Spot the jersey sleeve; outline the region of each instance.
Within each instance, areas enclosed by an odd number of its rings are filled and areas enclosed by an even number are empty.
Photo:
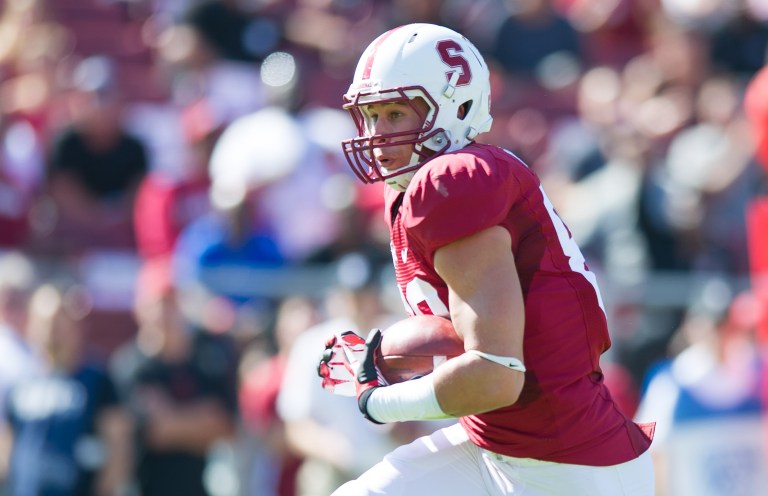
[[[506,163],[499,163],[491,157],[486,159],[470,154],[440,156],[439,162],[424,169],[414,178],[417,182],[407,192],[408,197],[404,204],[404,225],[410,240],[418,245],[424,255],[431,260],[436,250],[454,241],[502,223],[520,195],[520,186],[514,175],[513,167]]]

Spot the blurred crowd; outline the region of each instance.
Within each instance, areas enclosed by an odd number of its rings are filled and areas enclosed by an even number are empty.
[[[509,148],[534,168],[602,284],[614,345],[606,357],[605,375],[626,414],[658,421],[659,495],[751,495],[768,493],[767,437],[759,435],[766,393],[759,325],[768,321],[768,291],[755,291],[755,265],[768,273],[768,182],[768,76],[768,3],[759,0],[4,0],[0,2],[0,425],[0,475],[7,495],[321,496],[431,425],[373,426],[358,416],[353,400],[325,395],[315,377],[315,360],[328,333],[382,327],[404,315],[392,279],[386,226],[380,213],[382,185],[360,185],[347,168],[338,143],[356,132],[340,105],[363,47],[384,30],[408,22],[431,22],[455,28],[475,43],[491,65],[493,130],[479,139]]]

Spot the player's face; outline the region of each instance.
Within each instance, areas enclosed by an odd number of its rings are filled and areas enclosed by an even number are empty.
[[[369,135],[373,136],[382,135],[401,134],[395,137],[374,139],[373,155],[379,166],[389,171],[397,170],[409,164],[413,151],[413,143],[391,146],[395,143],[416,138],[423,124],[428,108],[427,104],[419,98],[409,101],[384,103],[368,105],[362,109]],[[386,145],[379,147],[375,145]]]

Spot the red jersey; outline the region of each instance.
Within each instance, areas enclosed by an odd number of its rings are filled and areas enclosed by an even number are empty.
[[[404,195],[390,189],[386,194],[386,213],[397,280],[407,311],[411,314],[448,315],[448,288],[434,270],[433,257],[437,249],[458,239],[494,226],[503,226],[509,233],[525,301],[524,357],[527,370],[522,394],[514,405],[482,414],[462,417],[460,421],[472,441],[481,447],[505,455],[564,463],[601,466],[618,464],[635,458],[650,447],[653,426],[639,426],[626,417],[616,405],[603,381],[599,358],[610,346],[606,317],[594,274],[588,270],[581,252],[544,192],[536,175],[514,155],[496,146],[473,144],[461,150],[435,158],[417,171]]]

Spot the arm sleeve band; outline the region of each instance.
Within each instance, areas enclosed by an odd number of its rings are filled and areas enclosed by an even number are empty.
[[[443,412],[437,400],[434,388],[433,378],[430,374],[423,377],[385,387],[376,388],[369,397],[366,406],[368,414],[374,419],[382,423],[418,420],[433,420],[451,418]]]
[[[519,371],[524,373],[527,370],[522,361],[514,357],[506,357],[495,355],[472,349],[467,351],[485,359],[511,369]]]

